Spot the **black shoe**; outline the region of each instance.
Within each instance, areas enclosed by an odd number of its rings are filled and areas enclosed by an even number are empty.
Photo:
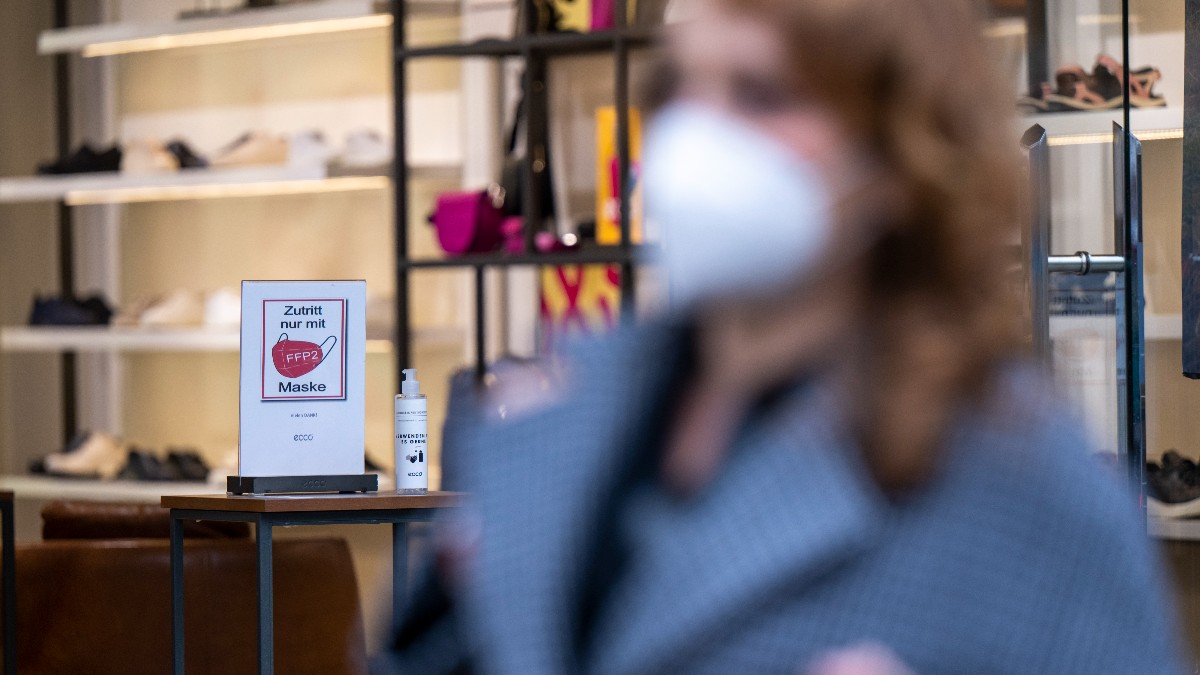
[[[129,450],[127,462],[116,478],[123,480],[146,481],[159,481],[164,480],[162,464],[158,458],[149,451],[134,447]]]
[[[177,139],[168,143],[165,147],[176,159],[181,169],[201,168],[205,168],[209,165],[207,159],[196,153],[183,140]]]
[[[64,325],[68,326],[89,325],[108,325],[114,313],[102,297],[95,295],[82,300],[73,298],[51,297],[46,298],[35,297],[29,320],[29,325]]]
[[[207,480],[209,472],[209,468],[196,452],[191,450],[170,450],[166,460],[166,465],[171,475],[173,480],[203,482]]]
[[[1165,503],[1174,504],[1200,499],[1200,473],[1195,462],[1184,457],[1174,450],[1170,450],[1163,454],[1160,464],[1147,463],[1146,470],[1147,487],[1151,496]]]
[[[53,162],[40,164],[38,168],[38,174],[49,175],[100,172],[119,172],[122,155],[121,147],[115,144],[106,150],[98,151],[89,144],[85,143],[69,157],[63,158]]]

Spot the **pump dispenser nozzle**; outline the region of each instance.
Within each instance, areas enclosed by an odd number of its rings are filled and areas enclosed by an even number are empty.
[[[420,394],[419,382],[416,378],[416,369],[409,368],[402,370],[404,379],[401,385],[401,394],[405,396],[414,396]]]

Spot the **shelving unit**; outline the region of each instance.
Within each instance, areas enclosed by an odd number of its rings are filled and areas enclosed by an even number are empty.
[[[405,167],[407,122],[405,108],[407,63],[417,59],[482,57],[495,59],[520,58],[525,66],[521,87],[525,131],[524,169],[532,179],[525,181],[522,203],[527,205],[524,254],[512,255],[497,253],[428,260],[410,258],[406,220],[410,204],[407,172],[398,172],[396,185],[397,331],[398,369],[411,362],[411,338],[408,297],[410,271],[448,267],[474,269],[475,371],[481,377],[487,364],[485,270],[490,267],[501,268],[572,264],[619,264],[621,268],[621,307],[630,308],[634,299],[634,264],[641,259],[632,242],[629,198],[621,200],[619,245],[540,255],[534,253],[534,233],[541,228],[545,214],[540,212],[541,196],[540,178],[549,155],[547,151],[548,121],[546,86],[548,61],[553,58],[611,53],[614,59],[615,79],[616,141],[619,169],[618,194],[627,194],[630,183],[629,62],[630,50],[653,45],[657,29],[627,24],[626,0],[616,0],[614,10],[618,25],[614,29],[584,33],[542,33],[535,31],[533,6],[529,0],[517,0],[524,6],[526,23],[512,39],[495,39],[413,48],[406,43],[404,27],[411,7],[403,0],[397,0],[393,7],[393,27],[396,155],[399,167]]]
[[[248,127],[291,132],[296,124],[311,124],[333,140],[360,127],[387,133],[392,95],[379,67],[347,78],[348,85],[307,87],[303,81],[269,83],[275,92],[232,90],[233,106],[221,105],[128,103],[139,90],[132,83],[158,82],[162,59],[180,60],[196,77],[212,79],[209,69],[230,67],[231,49],[186,50],[207,45],[257,44],[236,47],[262,71],[301,46],[298,41],[261,42],[270,39],[382,27],[361,43],[357,36],[314,41],[319,50],[337,48],[349,58],[370,57],[370,47],[350,52],[339,46],[364,43],[380,47],[394,16],[386,0],[320,0],[169,21],[139,21],[189,8],[182,1],[169,8],[146,0],[119,0],[98,11],[135,20],[69,27],[68,0],[55,0],[56,28],[39,34],[39,53],[52,54],[57,67],[58,155],[69,155],[83,132],[92,142],[186,133],[193,146],[203,150]],[[336,246],[371,255],[371,263],[351,265],[374,275],[391,250],[385,245],[364,250],[364,223],[373,232],[387,219],[388,229],[379,232],[385,242],[391,222],[376,195],[332,200],[253,202],[190,208],[148,206],[134,209],[75,209],[95,205],[369,192],[384,194],[393,187],[395,167],[382,166],[373,171],[340,170],[334,165],[276,165],[135,174],[105,173],[0,178],[0,203],[58,202],[59,260],[68,262],[58,272],[63,293],[112,282],[109,300],[119,300],[141,285],[161,294],[173,281],[152,270],[151,277],[123,274],[118,262],[147,239],[160,250],[176,236],[187,238],[199,261],[237,246],[237,235],[224,232],[220,241],[194,238],[199,226],[225,227],[230,213],[258,217],[270,226],[254,250],[272,256],[274,244],[262,242],[300,209],[317,214],[296,219],[306,235],[320,234],[314,247]],[[236,328],[174,327],[0,327],[0,354],[62,354],[64,433],[69,438],[78,426],[121,432],[122,421],[142,433],[174,435],[175,429],[137,423],[123,413],[121,400],[131,389],[124,382],[125,374],[138,381],[170,372],[187,361],[125,358],[143,354],[237,354],[240,337]],[[56,496],[108,499],[156,498],[177,484],[136,484],[0,476],[25,497]],[[405,180],[458,183],[463,179],[463,150],[442,145],[427,153],[417,144],[417,161],[400,168]],[[68,54],[90,57],[179,48],[179,55],[74,62],[108,73],[96,86],[102,94],[96,105],[79,109]],[[439,356],[461,352],[466,336],[452,312],[436,311],[410,338]],[[436,128],[458,110],[459,93],[448,94],[432,86],[420,90],[426,96],[410,104],[409,114]],[[391,316],[370,316],[367,353],[393,357],[396,353]],[[458,17],[465,4],[459,0],[412,0],[409,11],[418,17]],[[457,20],[425,23],[446,42],[459,34]],[[218,449],[226,432],[208,430],[211,442],[197,445]],[[315,98],[291,98],[296,88],[317,93]],[[169,229],[190,221],[196,226],[175,233]],[[372,378],[367,389],[391,389]],[[76,376],[82,385],[80,400],[74,398]],[[80,283],[80,262],[91,267]],[[355,209],[341,222],[340,207]],[[202,488],[190,483],[182,491],[197,492]],[[116,77],[126,78],[126,85],[115,89]],[[282,243],[293,252],[304,244]],[[385,361],[374,359],[372,373]]]

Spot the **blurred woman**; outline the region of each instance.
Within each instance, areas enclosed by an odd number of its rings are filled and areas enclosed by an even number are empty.
[[[661,106],[646,134],[644,184],[648,217],[661,228],[673,309],[668,315],[577,351],[552,383],[531,380],[502,391],[503,413],[473,426],[459,455],[472,506],[440,546],[440,571],[396,641],[396,667],[512,673],[842,673],[1180,673],[1174,622],[1131,496],[1089,456],[1085,433],[1051,394],[1043,376],[1020,364],[1021,317],[1001,267],[1018,218],[1011,92],[993,77],[970,0],[699,0],[668,40],[670,66],[657,95]]]

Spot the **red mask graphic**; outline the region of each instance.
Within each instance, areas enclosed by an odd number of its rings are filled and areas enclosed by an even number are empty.
[[[336,344],[336,336],[331,336],[319,345],[308,341],[293,341],[288,339],[288,335],[284,332],[271,350],[273,363],[277,371],[286,378],[296,378],[306,375],[316,368],[324,359],[327,354],[324,347],[328,343]]]

